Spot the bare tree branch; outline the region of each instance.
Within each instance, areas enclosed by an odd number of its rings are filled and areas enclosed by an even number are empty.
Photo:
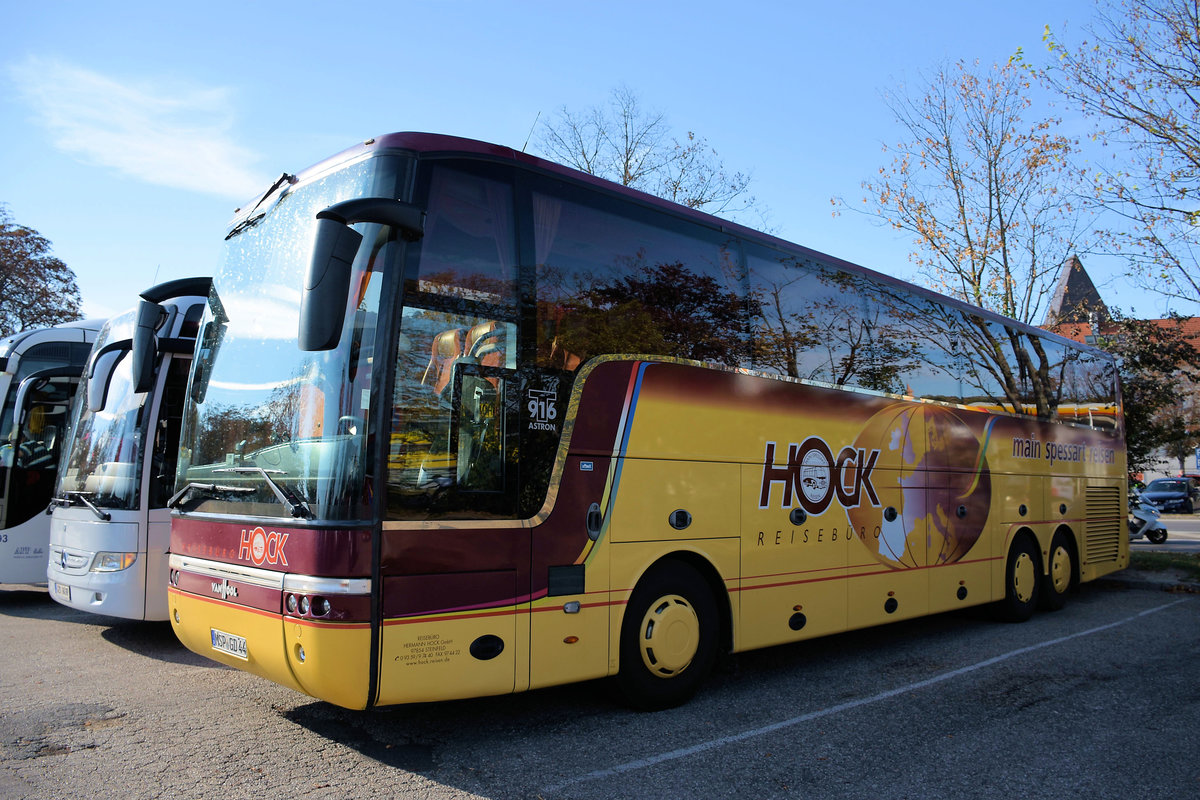
[[[704,139],[689,131],[683,140],[674,138],[663,113],[655,111],[646,111],[633,91],[623,86],[614,89],[607,104],[596,106],[581,112],[562,107],[555,118],[541,122],[535,142],[539,152],[548,158],[600,177],[714,214],[733,217],[750,212],[764,218],[765,212],[748,192],[752,177],[743,173],[726,171],[716,152]]]
[[[934,288],[1021,321],[1040,324],[1062,264],[1081,246],[1083,224],[1065,197],[1074,177],[1069,160],[1076,143],[1054,132],[1055,119],[1026,124],[1021,117],[1028,110],[1028,76],[1017,62],[982,70],[978,64],[957,63],[940,67],[921,94],[906,94],[903,87],[885,98],[908,137],[892,148],[892,163],[880,169],[877,179],[864,182],[866,211],[913,235],[916,248],[910,256]]]

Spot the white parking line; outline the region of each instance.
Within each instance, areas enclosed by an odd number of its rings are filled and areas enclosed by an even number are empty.
[[[544,788],[544,793],[554,793],[572,785],[619,775],[670,761],[684,758],[774,732],[807,722],[889,699],[937,684],[1002,662],[1028,653],[1115,628],[1182,603],[1189,601],[1185,598],[1152,608],[1118,621],[1018,649],[920,681],[896,688],[868,697],[843,703],[765,726],[619,765],[587,773]]]

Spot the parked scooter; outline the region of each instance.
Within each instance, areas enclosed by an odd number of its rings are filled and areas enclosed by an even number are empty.
[[[1145,537],[1151,543],[1160,544],[1166,541],[1168,535],[1166,527],[1160,519],[1160,511],[1150,502],[1131,494],[1129,498],[1129,513],[1128,523],[1131,541]]]

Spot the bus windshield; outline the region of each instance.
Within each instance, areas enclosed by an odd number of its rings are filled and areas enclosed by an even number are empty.
[[[93,505],[115,509],[137,509],[139,501],[141,478],[141,455],[146,434],[146,404],[152,395],[135,393],[131,359],[126,350],[113,368],[103,408],[95,412],[89,411],[87,399],[88,381],[82,382],[73,414],[72,427],[74,444],[67,453],[58,492],[60,496],[67,492],[85,492]],[[95,352],[100,352],[107,344],[132,338],[137,312],[129,311],[110,320],[101,330],[96,339]]]
[[[192,446],[181,448],[176,485],[184,510],[340,520],[368,518],[365,477],[366,425],[369,418],[375,330],[384,264],[391,256],[394,233],[376,224],[358,226],[365,238],[355,262],[344,327],[336,350],[304,352],[297,345],[301,291],[307,271],[317,213],[332,204],[349,198],[373,195],[395,196],[408,162],[395,155],[356,161],[294,186],[257,218],[252,215],[233,229],[202,320],[181,441]]]

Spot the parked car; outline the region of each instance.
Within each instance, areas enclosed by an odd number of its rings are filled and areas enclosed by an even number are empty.
[[[1140,493],[1143,501],[1151,503],[1161,511],[1191,514],[1195,511],[1191,493],[1191,481],[1186,478],[1160,478],[1150,482]]]

